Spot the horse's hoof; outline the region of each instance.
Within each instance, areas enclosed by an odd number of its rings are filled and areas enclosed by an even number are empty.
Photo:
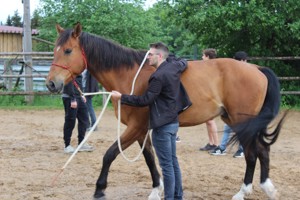
[[[106,200],[105,195],[102,191],[100,194],[94,194],[93,199],[94,200]]]

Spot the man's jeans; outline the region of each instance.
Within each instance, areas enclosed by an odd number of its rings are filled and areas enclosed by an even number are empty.
[[[181,173],[179,165],[176,154],[176,137],[179,125],[178,121],[177,123],[173,123],[161,126],[161,127],[153,129],[152,136],[152,140],[159,162],[160,166],[162,170],[164,186],[164,200],[182,200],[183,193],[182,186],[182,182]]]
[[[225,150],[227,146],[227,144],[229,140],[230,134],[234,132],[232,130],[226,123],[224,126],[224,130],[222,140],[220,145],[220,149],[223,150]],[[243,147],[240,145],[239,144],[238,150],[239,150],[243,151]]]

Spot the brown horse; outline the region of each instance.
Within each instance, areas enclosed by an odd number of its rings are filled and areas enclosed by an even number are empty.
[[[276,140],[281,128],[283,116],[272,133],[267,133],[267,126],[278,114],[280,106],[280,87],[276,76],[270,69],[232,59],[222,58],[205,61],[189,61],[187,70],[182,75],[182,81],[193,104],[179,116],[180,126],[191,126],[200,124],[219,116],[236,132],[236,138],[244,148],[245,158],[247,166],[243,184],[240,190],[232,199],[244,199],[244,195],[252,193],[252,183],[257,157],[261,164],[261,186],[270,199],[276,199],[278,194],[269,177],[269,148]],[[116,90],[126,94],[130,93],[133,79],[147,51],[140,51],[124,47],[111,41],[82,31],[82,26],[78,23],[74,28],[65,30],[57,24],[56,29],[59,34],[54,51],[54,59],[45,84],[51,92],[60,92],[65,84],[71,81],[86,68],[102,85],[107,91]],[[121,105],[121,122],[128,126],[121,137],[122,149],[126,149],[136,141],[142,146],[148,127],[148,107],[139,108]],[[107,186],[107,179],[110,166],[119,153],[117,141],[107,151],[104,156],[102,169],[96,184],[94,198],[99,199],[104,198],[104,191]],[[152,177],[152,188],[157,189],[160,185],[160,176],[156,166],[151,141],[147,140],[143,153]],[[136,81],[134,94],[139,95],[145,91],[149,77],[156,70],[146,62]],[[112,101],[115,109],[118,103]],[[149,198],[154,197],[150,194]]]

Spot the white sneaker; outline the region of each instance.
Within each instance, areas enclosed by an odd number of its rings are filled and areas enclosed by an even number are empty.
[[[74,152],[76,150],[70,145],[68,145],[68,146],[64,148],[64,153],[68,153],[69,154]]]
[[[83,152],[83,151],[90,152],[94,151],[94,150],[93,146],[91,146],[87,143],[85,143],[85,145],[84,143],[78,151]]]

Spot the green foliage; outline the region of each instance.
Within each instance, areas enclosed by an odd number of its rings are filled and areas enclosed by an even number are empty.
[[[86,1],[72,0],[59,1],[53,0],[41,0],[41,8],[39,11],[42,16],[42,25],[40,28],[40,37],[54,42],[57,36],[55,28],[55,24],[58,23],[63,27],[68,28],[72,28],[75,23],[80,22],[83,26],[83,31],[102,36],[106,38],[111,39],[125,46],[140,49],[144,49],[148,48],[148,44],[156,40],[155,34],[158,30],[153,28],[156,21],[145,12],[142,6],[143,1],[129,1],[107,0],[84,0]]]
[[[167,44],[171,52],[172,52],[178,56],[181,56],[194,54],[194,49],[195,45],[194,41],[196,36],[188,30],[186,30],[182,24],[177,24],[176,21],[177,19],[169,16],[170,12],[174,9],[168,1],[160,1],[147,11],[152,18],[155,19],[155,24],[153,24],[153,27],[157,27],[157,29],[162,31],[156,33],[158,40],[163,42]]]
[[[63,106],[62,100],[60,95],[53,95],[49,96],[36,96],[35,95],[33,104],[35,107],[58,108],[62,108]]]
[[[28,105],[25,100],[25,98],[26,97],[17,95],[18,96],[0,96],[0,108],[11,109],[59,109],[63,109],[63,103],[61,97],[61,95],[52,95],[40,96],[36,95],[32,104]],[[94,108],[99,108],[103,106],[103,99],[102,95],[97,95],[93,97],[93,104]],[[111,102],[109,102],[108,107],[112,106]]]
[[[26,105],[25,98],[22,96],[0,96],[0,107],[9,107],[24,106]]]
[[[24,26],[23,25],[21,19],[22,19],[18,12],[18,11],[17,9],[14,13],[14,15],[10,18],[11,22],[11,26],[20,27]],[[9,21],[8,19],[7,21]]]
[[[31,20],[31,28],[34,29],[38,28],[40,26],[40,22],[41,18],[39,15],[38,11],[36,10],[34,10],[32,19]]]
[[[175,20],[177,24],[182,24],[188,30],[195,34],[198,42],[205,47],[213,47],[218,49],[221,54],[220,56],[231,57],[236,51],[243,50],[247,51],[251,56],[286,56],[299,55],[300,51],[299,34],[300,22],[300,1],[293,0],[289,1],[273,0],[266,1],[256,0],[242,0],[223,1],[200,0],[175,0],[174,9],[170,13]]]
[[[57,108],[62,106],[61,100],[60,96],[55,95],[53,96],[35,96],[34,99],[32,106],[42,108],[40,107],[47,108]],[[23,96],[18,95],[16,96],[0,96],[0,107],[5,108],[15,108],[28,107],[27,102],[26,104],[25,97]]]
[[[4,25],[11,26],[12,26],[12,21],[10,16],[10,14],[7,18],[6,24]]]
[[[300,56],[300,1],[296,0],[283,1],[279,0],[264,1],[260,0],[186,0],[159,0],[152,8],[145,10],[143,6],[144,0],[66,0],[62,1],[52,0],[40,0],[40,5],[32,20],[32,26],[38,28],[40,32],[39,37],[52,42],[57,38],[55,24],[59,23],[63,28],[72,28],[75,23],[79,21],[83,26],[83,31],[99,35],[117,42],[125,46],[140,49],[147,49],[149,43],[161,41],[167,44],[172,52],[179,56],[190,55],[196,55],[200,58],[202,48],[217,48],[219,57],[232,57],[236,51],[245,50],[250,57],[281,56]],[[254,63],[272,68],[278,76],[300,76],[300,61],[249,61]],[[282,90],[299,90],[299,81],[281,81]],[[299,95],[283,95],[283,104],[299,105]],[[38,44],[38,50],[43,51],[52,51],[53,45]],[[99,105],[103,102],[96,97],[94,102]]]

